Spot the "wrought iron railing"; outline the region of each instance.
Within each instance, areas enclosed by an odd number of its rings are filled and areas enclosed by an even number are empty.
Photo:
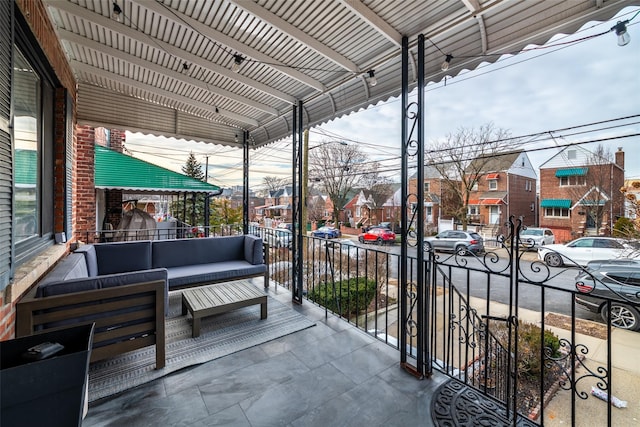
[[[640,333],[617,330],[599,314],[583,310],[577,300],[601,286],[612,291],[611,295],[600,299],[600,311],[606,314],[623,305],[637,311],[640,294],[624,295],[619,290],[620,283],[603,281],[602,277],[582,267],[554,268],[537,259],[537,251],[525,251],[527,244],[514,238],[515,244],[503,239],[484,254],[467,256],[443,253],[428,253],[424,260],[425,282],[423,288],[429,295],[426,313],[415,313],[412,319],[425,322],[429,355],[425,361],[431,368],[478,390],[506,407],[515,421],[517,412],[541,424],[545,417],[545,405],[555,393],[563,394],[563,415],[569,423],[578,424],[581,408],[595,404],[591,388],[604,395],[605,404],[593,422],[599,425],[615,425],[620,415],[612,411],[615,396],[621,389],[613,377],[615,346],[611,337],[617,333],[629,334],[628,340],[640,340]],[[300,250],[304,252],[303,275],[303,297],[312,303],[398,349],[401,341],[400,306],[402,287],[398,280],[401,263],[399,247],[370,245],[347,239],[323,239],[305,235]],[[293,258],[289,243],[292,234],[287,230],[250,226],[249,232],[268,241],[270,250],[270,280],[290,290],[293,282]],[[407,312],[416,312],[415,300],[417,263],[415,253],[410,251],[407,260]],[[407,354],[417,359],[417,323],[406,327]],[[209,227],[208,234],[217,236],[242,233],[242,226]],[[576,285],[576,273],[584,272],[591,283]],[[175,237],[185,237],[189,227],[176,228]]]

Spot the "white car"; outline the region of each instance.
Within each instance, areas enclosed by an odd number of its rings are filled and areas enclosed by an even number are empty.
[[[288,230],[283,228],[281,229],[265,229],[264,231],[263,240],[268,243],[271,247],[280,248],[290,248],[292,237],[292,233]]]
[[[550,245],[555,243],[555,237],[553,231],[547,228],[528,227],[520,231],[520,242],[521,246],[532,249],[536,249],[542,246]]]
[[[565,244],[558,244],[548,245],[538,248],[538,258],[543,261],[549,266],[554,267],[559,267],[563,265],[579,265],[584,266],[589,262],[595,260],[607,260],[619,258],[631,258],[640,259],[640,250],[634,247],[621,239],[606,237],[583,237]]]

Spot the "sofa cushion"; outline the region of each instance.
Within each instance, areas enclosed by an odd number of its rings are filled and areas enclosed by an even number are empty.
[[[101,243],[93,245],[95,249],[97,257],[98,275],[102,275],[129,272],[152,269],[151,258],[151,241],[133,241],[131,242]]]
[[[250,235],[244,235],[244,259],[254,265],[263,264],[264,262],[263,243],[262,239],[256,236]]]
[[[98,275],[98,271],[97,258],[95,250],[94,245],[83,245],[76,249],[74,253],[79,253],[84,255],[88,273],[89,276],[93,277]]]
[[[50,283],[79,278],[87,278],[88,274],[84,256],[81,254],[69,254],[69,255],[57,263],[51,271],[39,282],[39,286],[46,286]]]
[[[238,260],[207,264],[203,264],[173,267],[168,269],[168,273],[169,289],[172,290],[176,288],[185,287],[192,285],[210,283],[235,279],[244,276],[253,276],[261,274],[266,271],[266,264],[254,265],[246,261]]]
[[[152,264],[154,268],[158,268],[163,267],[168,268],[201,264],[205,264],[237,260],[244,260],[244,235],[231,236],[157,241],[152,242],[153,249],[152,257],[153,259]]]

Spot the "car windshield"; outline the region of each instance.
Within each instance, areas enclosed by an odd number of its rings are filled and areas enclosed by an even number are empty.
[[[521,231],[521,235],[526,235],[541,236],[543,235],[543,231],[542,230],[528,229],[527,230],[523,230]]]

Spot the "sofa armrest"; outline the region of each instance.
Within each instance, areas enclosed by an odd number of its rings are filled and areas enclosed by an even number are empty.
[[[31,335],[42,330],[56,330],[79,325],[95,323],[95,331],[91,361],[100,360],[135,349],[152,345],[156,345],[156,368],[165,367],[165,306],[166,280],[151,281],[93,290],[83,291],[38,298],[31,292],[23,297],[16,305],[16,337]]]

